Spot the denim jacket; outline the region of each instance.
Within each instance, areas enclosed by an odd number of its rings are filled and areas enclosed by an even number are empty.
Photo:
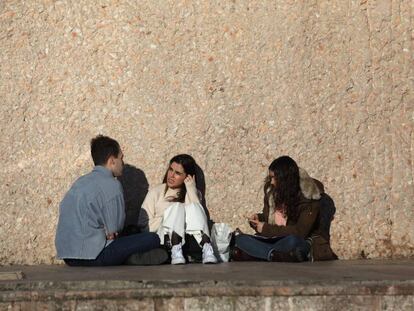
[[[59,210],[59,217],[55,240],[55,244],[57,252],[57,257],[61,259],[95,259],[103,249],[110,241],[105,240],[107,234],[121,231],[123,227],[125,218],[125,207],[122,187],[119,181],[114,178],[111,171],[102,166],[95,166],[92,172],[83,176],[76,180],[61,202]]]

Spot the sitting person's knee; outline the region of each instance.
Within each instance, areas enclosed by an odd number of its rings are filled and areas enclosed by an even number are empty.
[[[153,240],[154,243],[159,244],[160,244],[160,239],[157,233],[150,232],[148,233],[152,235],[150,235]]]
[[[249,241],[250,239],[250,237],[248,235],[244,234],[240,234],[235,237],[235,241],[236,245],[240,245],[245,243]]]

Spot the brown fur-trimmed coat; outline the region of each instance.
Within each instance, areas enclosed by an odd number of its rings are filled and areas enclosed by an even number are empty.
[[[311,255],[311,260],[328,260],[337,259],[336,255],[331,249],[329,241],[329,232],[325,232],[321,229],[319,213],[320,213],[320,201],[321,195],[324,191],[322,183],[310,177],[305,170],[300,169],[300,182],[301,194],[299,202],[300,213],[296,223],[288,219],[286,226],[281,226],[269,223],[269,216],[273,217],[265,207],[259,216],[259,220],[264,222],[263,229],[260,235],[268,237],[294,235],[308,239],[312,242]]]

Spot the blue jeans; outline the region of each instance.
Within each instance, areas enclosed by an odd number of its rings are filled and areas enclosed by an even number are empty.
[[[105,266],[122,265],[130,255],[137,253],[143,253],[155,248],[159,248],[160,242],[159,238],[156,233],[148,232],[121,237],[116,239],[101,251],[95,260],[75,259],[64,259],[65,263],[70,266]]]
[[[307,258],[310,250],[310,244],[303,238],[297,236],[291,235],[283,237],[274,242],[270,243],[262,241],[257,239],[252,236],[244,234],[239,234],[241,235],[236,236],[235,243],[237,247],[249,255],[253,257],[265,260],[270,260],[270,254],[273,250],[279,252],[288,252],[293,250],[299,253],[302,258]]]

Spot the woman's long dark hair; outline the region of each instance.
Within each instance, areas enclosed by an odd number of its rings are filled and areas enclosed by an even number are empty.
[[[265,208],[268,212],[270,210],[269,203],[269,198],[274,200],[275,209],[283,212],[289,220],[297,221],[300,211],[298,207],[298,204],[300,192],[300,188],[299,169],[295,161],[291,158],[287,156],[281,156],[273,161],[269,167],[269,171],[273,172],[276,180],[276,186],[271,185],[271,178],[267,177],[265,181],[264,190],[264,202]]]
[[[176,163],[182,165],[182,166],[184,170],[185,174],[194,176],[195,181],[197,187],[198,185],[197,181],[198,177],[197,170],[197,166],[196,162],[193,157],[187,154],[180,154],[175,156],[169,161],[169,164],[166,172],[164,176],[163,181],[166,185],[165,192],[166,193],[168,189],[167,182],[168,171],[172,163]],[[177,197],[170,200],[172,202],[179,202],[184,203],[186,194],[186,188],[184,183],[183,183],[178,192]]]

